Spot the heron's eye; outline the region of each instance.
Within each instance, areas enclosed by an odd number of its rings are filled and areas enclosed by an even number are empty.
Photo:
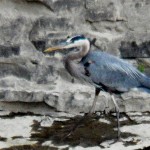
[[[75,40],[71,40],[71,43],[75,43],[76,41]]]

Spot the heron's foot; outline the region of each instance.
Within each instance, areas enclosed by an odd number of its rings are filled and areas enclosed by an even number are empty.
[[[126,142],[120,137],[118,137],[117,140],[119,142]]]
[[[68,130],[68,133],[62,138],[62,142],[64,140],[73,134],[74,134],[75,130],[81,126],[83,126],[88,122],[94,121],[92,120],[94,119],[98,119],[100,118],[96,116],[99,116],[95,113],[88,112],[90,113],[85,113],[83,117],[82,115],[77,122],[73,125],[73,128],[72,126],[69,132]]]
[[[85,121],[90,118],[94,116],[93,115],[92,113],[85,113],[84,116],[81,117],[78,121],[79,122],[76,122],[70,130],[69,133],[66,134],[62,139],[62,141],[73,134],[77,128],[83,124],[84,124]]]
[[[121,137],[116,139],[110,144],[113,144],[119,142],[125,143],[125,142]]]
[[[74,130],[71,130],[70,132],[65,135],[64,136],[61,140],[62,141],[63,141],[67,138],[73,134]]]

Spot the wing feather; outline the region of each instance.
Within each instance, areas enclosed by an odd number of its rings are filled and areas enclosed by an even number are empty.
[[[85,57],[81,60],[81,62],[83,65],[89,61],[94,62],[87,67],[86,68],[90,73],[91,76],[90,77],[93,82],[98,84],[101,83],[108,87],[121,91],[126,91],[133,87],[141,86],[139,85],[141,84],[138,79],[143,75],[135,68],[132,65],[125,61],[116,57],[103,52],[96,51],[92,51],[94,52],[91,52]]]

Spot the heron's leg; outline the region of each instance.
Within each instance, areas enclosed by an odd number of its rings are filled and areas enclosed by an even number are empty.
[[[118,139],[120,139],[120,125],[119,116],[120,114],[119,107],[114,97],[115,96],[111,94],[111,97],[116,109],[117,120],[118,134]]]
[[[99,92],[100,94],[100,90],[101,89],[97,88],[95,90],[95,97],[91,108],[89,112],[89,114],[92,114],[95,110],[96,103],[98,98]]]
[[[80,124],[82,124],[87,118],[87,117],[91,116],[91,115],[94,111],[97,99],[100,92],[100,90],[101,89],[97,88],[95,90],[95,97],[91,108],[88,114],[84,115],[73,127],[71,130],[62,140],[66,138],[72,134]]]

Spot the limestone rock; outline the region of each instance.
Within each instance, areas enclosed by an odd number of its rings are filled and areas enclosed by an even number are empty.
[[[119,5],[120,5],[119,1],[113,0],[104,1],[106,0],[97,1],[95,0],[94,1],[86,0],[86,6],[87,10],[86,15],[86,20],[90,21],[91,22],[108,21],[117,21],[121,19],[122,20],[120,16],[120,12]]]
[[[121,42],[120,50],[121,52],[121,56],[124,58],[138,58],[145,57],[149,57],[150,51],[150,42],[148,41],[146,41],[142,43],[138,44],[134,41],[130,42]]]
[[[88,112],[94,97],[94,88],[81,82],[76,80],[72,84],[72,78],[65,70],[62,63],[62,55],[68,52],[45,54],[41,51],[50,46],[56,45],[64,41],[68,35],[84,34],[90,39],[97,38],[95,44],[90,48],[104,50],[115,55],[124,57],[125,58],[133,58],[149,57],[149,53],[150,25],[149,27],[150,17],[149,8],[150,4],[147,0],[129,1],[109,0],[107,1],[103,0],[99,1],[81,0],[31,0],[12,0],[8,1],[4,0],[0,2],[0,79],[0,93],[1,109],[4,109],[3,102],[26,102],[45,103],[50,106],[50,112],[59,111],[70,113]],[[131,92],[131,100],[124,100],[117,98],[122,111],[135,111],[133,110],[144,111],[149,110],[149,103],[147,99],[149,95],[144,96],[142,92],[145,105],[141,105],[140,96],[138,102],[133,99],[137,99],[134,92]],[[110,95],[102,92],[97,103],[96,110],[104,110],[107,106],[111,111],[114,107],[114,106],[110,99]],[[16,104],[12,104],[12,111],[15,110],[14,105]],[[27,106],[24,107],[28,112]],[[148,72],[149,68],[148,66],[146,72]],[[123,96],[128,97],[126,94]],[[19,108],[18,111],[22,111]],[[10,104],[8,108],[10,109]],[[50,113],[46,111],[45,113]]]
[[[140,89],[131,90],[130,92],[126,93],[125,92],[122,96],[124,102],[123,102],[125,107],[125,111],[127,112],[139,110],[143,112],[146,111],[148,111],[150,104],[150,100],[149,102],[150,96],[150,90],[140,88]]]

